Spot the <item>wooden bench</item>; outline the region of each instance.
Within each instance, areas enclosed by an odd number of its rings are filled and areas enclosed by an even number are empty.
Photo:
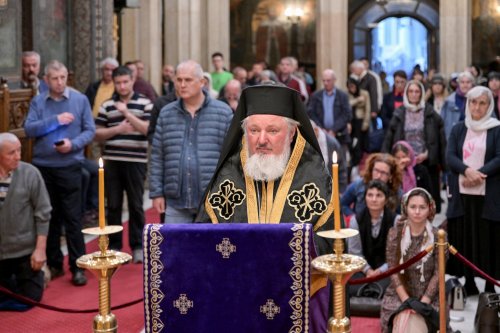
[[[10,132],[16,135],[20,139],[22,146],[21,159],[26,162],[31,162],[32,158],[32,152],[33,140],[26,137],[26,135],[23,127],[29,110],[31,100],[36,94],[36,90],[32,89],[20,89],[10,90],[7,85],[7,81],[3,79],[0,79],[0,132]]]

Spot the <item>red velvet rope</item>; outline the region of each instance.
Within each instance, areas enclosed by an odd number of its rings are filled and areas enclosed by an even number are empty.
[[[453,251],[449,251],[453,254],[466,265],[480,275],[486,280],[491,283],[499,287],[500,287],[500,283],[493,278],[491,277],[476,266],[466,258],[457,251],[458,252]]]
[[[49,310],[58,312],[69,313],[95,313],[99,311],[99,308],[91,309],[70,309],[72,308],[67,309],[54,306],[34,301],[32,299],[16,294],[11,291],[0,285],[0,293],[6,294],[5,295],[25,304],[38,307]],[[116,310],[124,308],[130,306],[134,305],[143,301],[143,297],[117,306],[112,307],[111,310]]]
[[[401,264],[390,269],[383,273],[379,274],[375,276],[357,279],[349,280],[348,283],[353,285],[360,284],[371,283],[385,278],[391,275],[407,268],[420,260],[431,251],[432,248],[428,249],[425,249],[418,254]]]

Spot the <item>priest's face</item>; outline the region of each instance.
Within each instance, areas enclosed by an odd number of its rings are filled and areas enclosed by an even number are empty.
[[[284,152],[286,145],[289,145],[295,133],[295,129],[289,129],[289,126],[285,118],[281,116],[271,115],[252,115],[247,118],[245,126],[246,135],[249,152],[251,156],[255,154],[264,155],[279,155]]]

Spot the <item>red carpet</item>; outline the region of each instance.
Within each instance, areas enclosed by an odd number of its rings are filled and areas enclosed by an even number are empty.
[[[93,319],[97,312],[92,314],[70,314],[52,311],[39,308],[34,308],[26,312],[0,312],[0,332],[19,333],[32,332],[71,333],[92,332]],[[74,287],[70,281],[71,276],[66,262],[65,264],[66,275],[51,281],[43,296],[42,302],[51,305],[64,308],[79,309],[87,309],[98,308],[98,284],[96,279],[91,273],[87,271],[88,283],[85,287]],[[128,264],[121,267],[112,278],[111,287],[111,305],[115,306],[138,299],[143,296],[142,265],[136,264]],[[138,333],[144,328],[143,303],[141,302],[129,307],[112,311],[118,322],[118,332],[123,333]],[[380,333],[379,319],[375,318],[367,318],[351,317],[352,332],[375,333]],[[159,216],[152,208],[146,211],[146,223],[155,223],[159,222]],[[93,240],[87,244],[87,254],[98,250],[97,241]],[[128,239],[128,224],[124,223],[124,240]],[[127,242],[124,242],[124,252],[130,252]]]

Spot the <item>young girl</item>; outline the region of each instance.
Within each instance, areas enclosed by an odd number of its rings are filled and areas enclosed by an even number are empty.
[[[427,190],[430,188],[430,181],[427,169],[421,166],[416,164],[415,154],[413,149],[405,140],[400,140],[395,143],[391,152],[395,158],[402,175],[402,190],[403,194],[416,187],[421,187]]]
[[[434,218],[436,210],[433,198],[426,190],[417,187],[407,193],[402,200],[402,215],[400,220],[389,230],[386,248],[386,259],[390,269],[410,259],[434,243],[437,238],[437,229],[431,225]],[[402,303],[412,298],[422,303],[430,304],[435,310],[439,310],[438,287],[438,251],[433,251],[405,270],[391,276],[391,282],[384,295],[381,310],[381,325],[384,333],[390,332],[388,326],[390,317],[398,310]],[[411,311],[404,311],[399,313],[399,321],[405,316],[410,317]]]

